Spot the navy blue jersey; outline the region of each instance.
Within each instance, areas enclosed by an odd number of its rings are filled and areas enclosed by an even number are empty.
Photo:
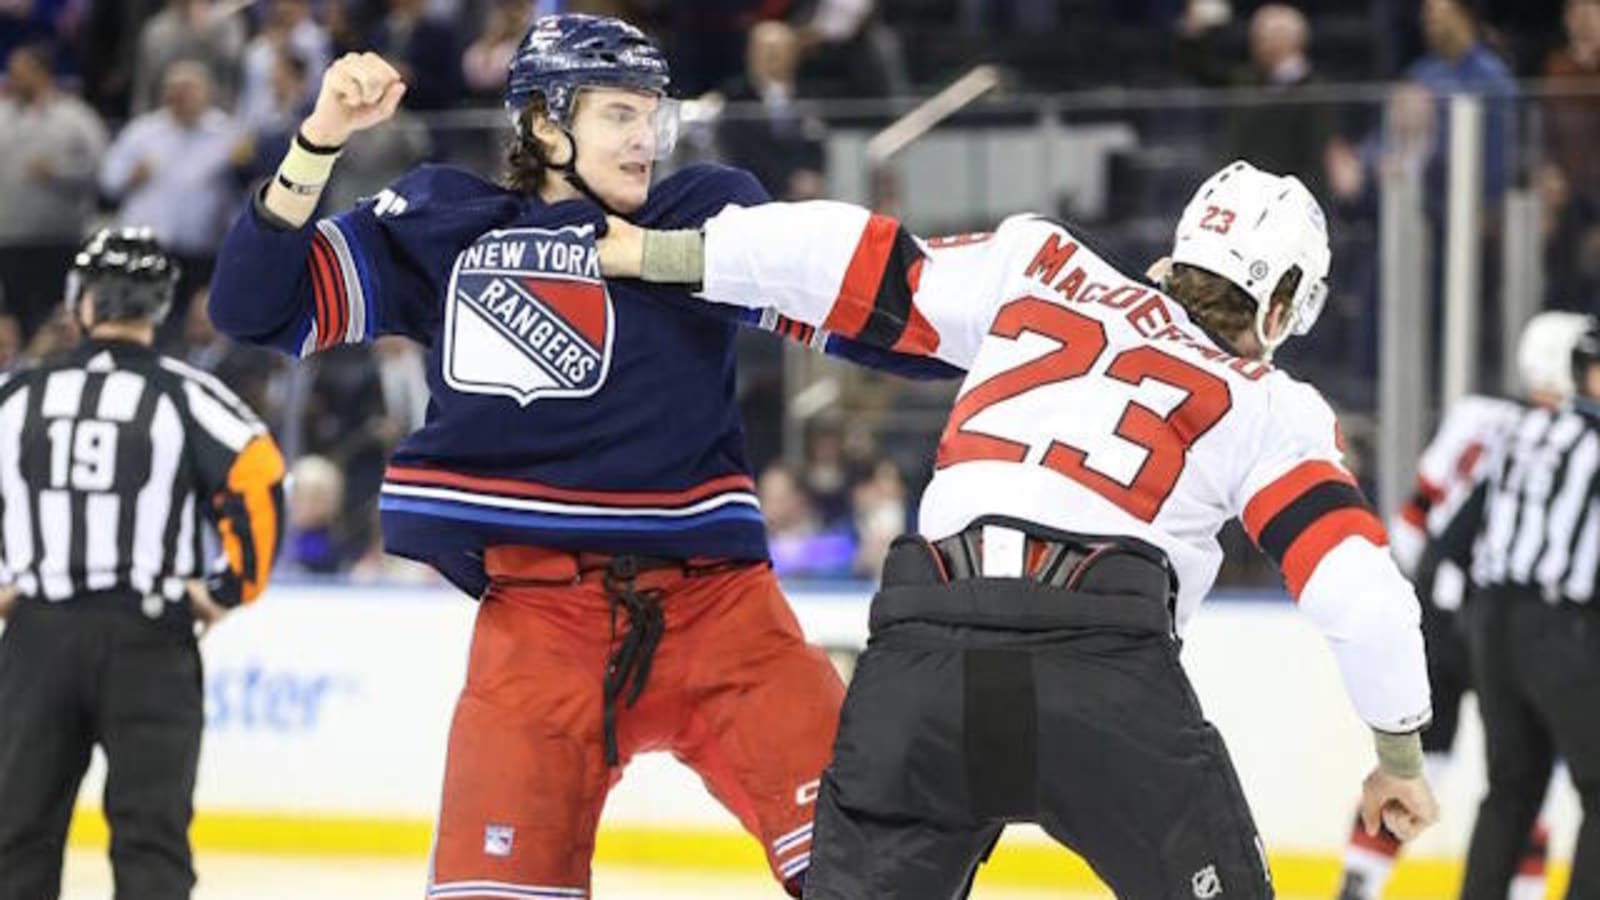
[[[766,540],[735,403],[734,338],[740,324],[759,326],[865,364],[920,377],[958,374],[939,363],[878,351],[776,316],[695,301],[680,287],[601,279],[593,239],[604,230],[604,213],[587,199],[548,204],[451,167],[424,166],[352,210],[293,230],[275,227],[254,204],[239,216],[222,245],[212,286],[211,315],[217,327],[233,337],[298,355],[386,334],[406,335],[428,346],[431,402],[425,425],[402,444],[391,462],[379,500],[387,550],[429,563],[474,597],[486,587],[481,551],[495,544],[525,544],[582,551],[765,560]],[[750,174],[718,166],[695,166],[658,183],[633,221],[652,228],[695,228],[728,204],[756,205],[768,199]]]

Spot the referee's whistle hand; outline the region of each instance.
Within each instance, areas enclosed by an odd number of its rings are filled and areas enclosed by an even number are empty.
[[[198,636],[202,637],[219,621],[227,614],[228,610],[214,600],[204,581],[198,580],[189,580],[186,585],[192,612],[199,627]]]

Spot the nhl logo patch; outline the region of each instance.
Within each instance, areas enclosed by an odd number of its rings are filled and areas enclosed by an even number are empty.
[[[555,229],[519,228],[489,232],[459,254],[452,271],[445,317],[443,371],[447,384],[459,392],[508,396],[524,406],[540,397],[586,397],[600,390],[608,371],[615,326],[613,306],[600,273],[591,225]]]

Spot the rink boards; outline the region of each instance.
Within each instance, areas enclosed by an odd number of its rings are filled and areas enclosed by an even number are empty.
[[[263,602],[229,619],[205,640],[208,723],[199,780],[194,838],[198,847],[283,852],[426,854],[437,801],[448,721],[463,678],[474,605],[443,588],[307,585],[276,586]],[[1226,737],[1284,892],[1323,892],[1332,884],[1359,784],[1371,762],[1370,740],[1345,699],[1333,659],[1314,630],[1285,598],[1218,595],[1204,606],[1191,627],[1182,656],[1208,715]],[[636,760],[608,802],[599,855],[602,861],[650,866],[760,869],[760,853],[689,772],[664,755]],[[1438,897],[1450,893],[1482,783],[1481,730],[1470,709],[1463,725],[1461,764],[1438,786],[1446,820],[1419,843],[1390,896]],[[865,640],[867,586],[792,587],[791,600],[810,637],[846,657]],[[1012,829],[986,880],[1021,885],[1093,886],[1088,869],[1027,830]],[[1563,779],[1552,808],[1554,857],[1569,860],[1577,806]],[[104,829],[97,816],[80,816],[73,839],[96,842]],[[81,794],[87,806],[99,798],[99,762]]]

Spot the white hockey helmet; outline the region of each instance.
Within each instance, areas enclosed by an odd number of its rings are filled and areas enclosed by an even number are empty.
[[[1239,287],[1256,302],[1255,332],[1266,360],[1290,334],[1306,335],[1320,315],[1326,299],[1331,254],[1326,219],[1316,199],[1296,177],[1269,174],[1240,159],[1226,166],[1204,182],[1185,208],[1176,231],[1171,261],[1211,272]],[[1266,320],[1273,293],[1286,275],[1298,271],[1299,278],[1289,309],[1289,320],[1277,336],[1266,335]]]
[[[1534,315],[1523,327],[1517,347],[1517,366],[1522,389],[1527,394],[1540,393],[1552,395],[1563,400],[1572,396],[1575,390],[1572,360],[1574,347],[1593,323],[1590,317],[1574,312],[1550,311]]]

